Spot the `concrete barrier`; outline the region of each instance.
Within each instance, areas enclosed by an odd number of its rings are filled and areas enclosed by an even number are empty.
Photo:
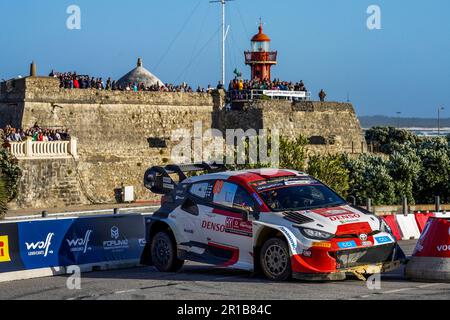
[[[412,256],[405,269],[405,275],[408,279],[417,280],[426,280],[450,282],[450,219],[430,217],[417,243]]]
[[[14,222],[0,222],[0,281],[7,281],[56,275],[66,273],[66,267],[75,265],[79,266],[81,272],[136,266],[140,264],[141,258],[146,242],[146,237],[145,215],[137,214],[119,214],[117,215],[47,219],[42,219]]]
[[[401,214],[397,214],[399,215],[396,215],[396,220],[399,226],[402,236],[402,240],[417,239],[420,237],[420,232],[416,222],[414,214],[409,214],[405,215]]]

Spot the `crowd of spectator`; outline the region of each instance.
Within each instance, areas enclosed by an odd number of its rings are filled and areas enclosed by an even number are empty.
[[[206,88],[199,86],[194,90],[191,86],[184,82],[180,85],[176,85],[168,83],[164,84],[160,83],[150,86],[146,86],[144,82],[138,83],[129,83],[125,85],[120,84],[119,82],[108,77],[105,82],[102,77],[93,77],[86,75],[79,75],[75,72],[58,73],[53,71],[48,75],[60,79],[60,88],[71,89],[89,89],[108,90],[131,91],[136,92],[141,91],[164,92],[210,93],[213,89],[224,89],[224,86],[219,82],[215,88],[210,85]],[[294,91],[301,91],[306,92],[308,91],[302,79],[298,82],[282,81],[280,79],[268,80],[252,79],[254,80],[245,80],[236,78],[231,80],[228,86],[228,91],[235,95],[240,95],[239,91],[256,90],[271,90]],[[322,89],[319,94],[320,101],[324,101],[326,94]]]
[[[66,72],[64,73],[56,72],[52,70],[49,76],[58,78],[60,82],[60,88],[71,89],[89,89],[108,90],[131,91],[137,92],[140,91],[167,92],[193,92],[202,93],[209,92],[214,89],[210,84],[206,89],[202,87],[198,86],[196,90],[186,83],[176,85],[168,83],[164,84],[160,83],[150,86],[146,86],[145,83],[130,82],[125,85],[121,85],[117,80],[113,80],[109,77],[104,81],[102,77],[92,77],[88,75],[80,75],[75,72]]]
[[[235,79],[231,80],[229,84],[228,90],[230,91],[239,90],[237,91],[248,90],[272,90],[295,91],[307,91],[307,90],[302,80],[295,83],[286,81],[282,81],[278,79],[274,79],[273,81],[267,80],[261,80],[257,79],[249,80],[245,80],[235,78]]]
[[[0,129],[0,136],[4,142],[17,142],[26,141],[27,137],[31,137],[33,141],[66,141],[70,140],[70,135],[68,129],[62,129],[42,128],[36,124],[32,128],[24,129],[18,128],[14,128],[9,125],[7,125],[4,129]]]

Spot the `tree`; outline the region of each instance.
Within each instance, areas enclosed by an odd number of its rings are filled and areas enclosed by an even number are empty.
[[[11,156],[8,150],[0,147],[0,175],[3,175],[3,179],[6,189],[6,193],[9,201],[10,201],[17,197],[17,191],[19,181],[21,174],[21,169],[17,164],[17,160]]]
[[[293,138],[288,138],[284,136],[280,136],[279,158],[280,168],[287,168],[300,171],[304,171],[307,154],[307,148],[308,140],[304,136],[300,135]]]
[[[320,180],[329,186],[333,189],[343,197],[347,197],[349,186],[349,172],[345,165],[345,156],[341,154],[328,154],[326,155],[313,155],[309,157],[308,163],[308,167],[307,172],[311,175]]]
[[[5,182],[3,176],[0,175],[0,219],[4,217],[5,216],[7,211],[8,195],[7,195]]]
[[[380,156],[361,154],[356,159],[352,158],[347,154],[344,158],[344,164],[349,173],[349,184],[350,186],[348,194],[354,196],[358,204],[364,204],[367,198],[371,198],[374,205],[391,204],[395,203],[395,187],[394,182],[387,169],[387,161]]]
[[[417,187],[415,195],[418,200],[424,203],[434,203],[434,196],[439,195],[443,201],[450,201],[450,149],[445,138],[427,138],[418,146],[417,155],[419,156],[422,163],[422,169],[419,176]]]

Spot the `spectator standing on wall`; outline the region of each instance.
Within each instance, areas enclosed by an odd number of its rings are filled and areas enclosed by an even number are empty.
[[[321,102],[325,101],[326,94],[322,88],[321,91],[319,93],[319,98]]]

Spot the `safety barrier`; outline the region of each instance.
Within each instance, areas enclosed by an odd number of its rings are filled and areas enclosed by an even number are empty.
[[[129,267],[139,265],[146,242],[145,237],[145,215],[135,214],[126,214],[122,215],[115,215],[88,217],[77,217],[53,219],[44,219],[15,222],[0,222],[0,281],[6,281],[64,273],[65,267],[73,265],[78,265],[82,271],[91,271],[95,269],[106,269],[120,267],[121,265]]]
[[[410,279],[417,280],[429,280],[450,282],[450,218],[439,218],[431,217],[428,221],[417,243],[411,258],[405,269],[405,276]]]
[[[396,215],[388,215],[382,217],[387,224],[390,228],[394,237],[398,240],[401,240],[402,238],[401,232],[397,222],[396,219]]]
[[[450,218],[450,213],[445,211],[441,212],[423,212],[417,211],[413,213],[405,215],[401,214],[396,214],[381,216],[391,229],[393,236],[398,240],[419,239],[421,234],[423,231],[428,220],[433,217],[442,218]]]
[[[396,220],[398,224],[402,234],[402,240],[417,239],[420,237],[420,232],[415,219],[415,215],[413,214],[406,214],[408,215],[398,214],[400,215],[396,215]]]
[[[434,216],[434,214],[432,213],[427,213],[415,212],[414,214],[417,225],[420,232],[422,232],[429,218]]]

